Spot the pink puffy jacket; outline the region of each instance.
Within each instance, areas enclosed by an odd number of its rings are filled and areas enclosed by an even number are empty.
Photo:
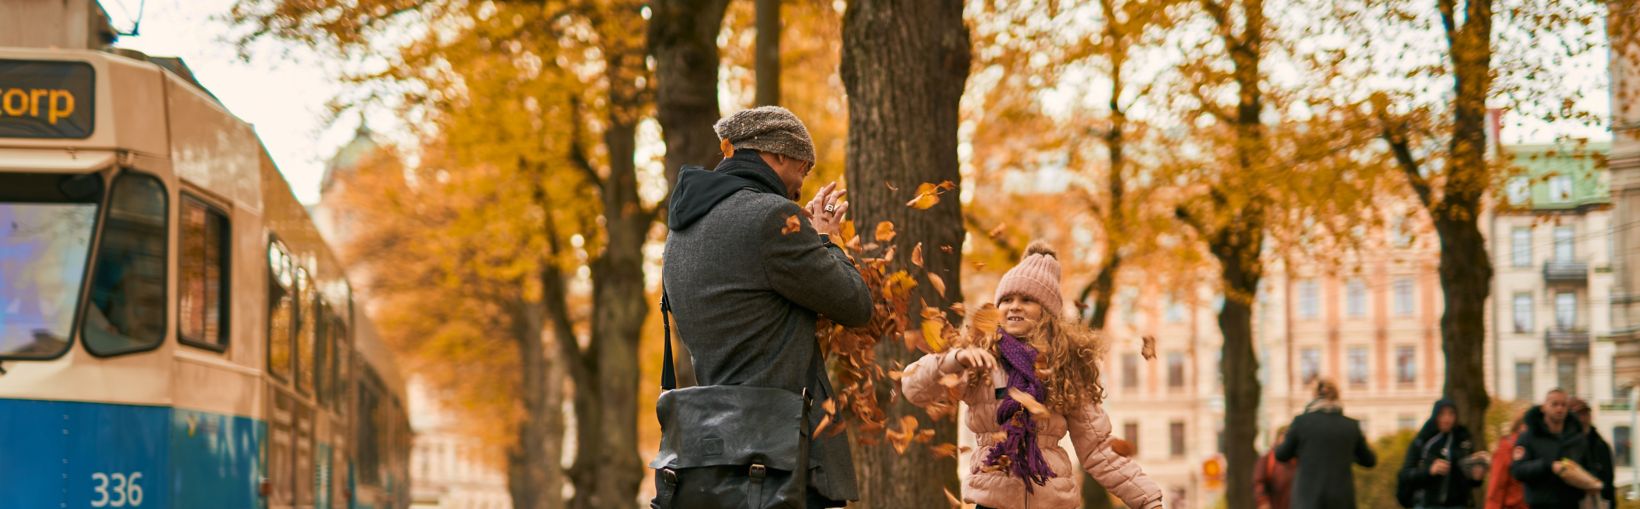
[[[1036,486],[1033,493],[1027,494],[1022,480],[999,472],[982,472],[981,468],[1001,429],[995,419],[997,404],[994,388],[979,384],[971,384],[965,388],[963,400],[969,406],[965,426],[977,436],[978,448],[970,452],[970,471],[964,482],[963,497],[966,501],[1000,509],[1015,509],[1027,506],[1040,509],[1074,508],[1080,505],[1080,496],[1069,455],[1058,445],[1068,432],[1079,458],[1080,467],[1128,506],[1135,509],[1162,509],[1163,497],[1160,488],[1144,474],[1139,465],[1113,451],[1109,444],[1112,428],[1108,417],[1098,405],[1089,405],[1074,415],[1053,414],[1046,422],[1038,420],[1038,442],[1045,459],[1056,475],[1043,486]],[[940,354],[929,354],[905,369],[901,382],[902,393],[914,405],[925,406],[939,398],[947,389],[940,384]]]

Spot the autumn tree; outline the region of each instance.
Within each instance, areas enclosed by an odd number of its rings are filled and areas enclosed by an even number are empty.
[[[946,199],[924,211],[905,206],[920,183],[960,182],[957,155],[958,108],[970,67],[970,43],[961,0],[852,1],[843,15],[841,74],[849,96],[849,122],[846,172],[856,225],[874,225],[886,221],[894,225],[894,243],[907,246],[922,243],[926,274],[943,279],[945,284],[919,284],[916,297],[931,306],[941,306],[961,299],[961,256],[964,232],[959,201]],[[854,453],[863,504],[869,507],[924,507],[946,503],[946,493],[959,491],[954,457],[929,458],[884,447],[856,447]],[[956,422],[927,419],[927,413],[902,400],[887,403],[889,417],[913,416],[935,430],[935,442],[955,443]],[[922,354],[897,341],[881,341],[877,347],[878,359],[910,363]],[[880,401],[892,401],[885,393]]]

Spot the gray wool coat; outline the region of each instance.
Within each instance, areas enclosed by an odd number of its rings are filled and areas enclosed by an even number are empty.
[[[824,244],[797,204],[778,194],[747,188],[734,191],[682,229],[671,231],[666,243],[663,279],[680,339],[689,350],[698,383],[705,385],[743,385],[782,388],[797,393],[810,384],[804,379],[815,353],[817,314],[846,325],[860,325],[869,320],[873,305],[868,287],[840,248]],[[825,497],[838,501],[859,499],[846,434],[816,440],[811,453],[816,467],[809,484]],[[817,378],[817,402],[835,394],[823,368]],[[788,217],[798,217],[801,229],[786,233]],[[822,412],[814,412],[814,426]]]

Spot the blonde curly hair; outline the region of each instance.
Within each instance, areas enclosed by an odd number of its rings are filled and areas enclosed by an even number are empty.
[[[1071,321],[1045,312],[1042,318],[1030,332],[1019,338],[1026,341],[1039,351],[1036,366],[1037,374],[1047,390],[1047,399],[1044,403],[1049,409],[1062,414],[1074,413],[1089,404],[1102,404],[1104,396],[1099,367],[1109,348],[1099,332],[1075,321]],[[965,334],[953,346],[981,348],[1001,360],[996,346],[1001,334]],[[989,373],[969,372],[969,383],[989,384]]]

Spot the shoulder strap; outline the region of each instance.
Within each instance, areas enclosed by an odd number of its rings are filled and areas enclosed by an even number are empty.
[[[662,290],[661,310],[664,334],[663,361],[661,377],[661,391],[668,391],[676,388],[676,378],[672,345],[672,328],[670,322],[671,307],[669,299],[663,285]]]

